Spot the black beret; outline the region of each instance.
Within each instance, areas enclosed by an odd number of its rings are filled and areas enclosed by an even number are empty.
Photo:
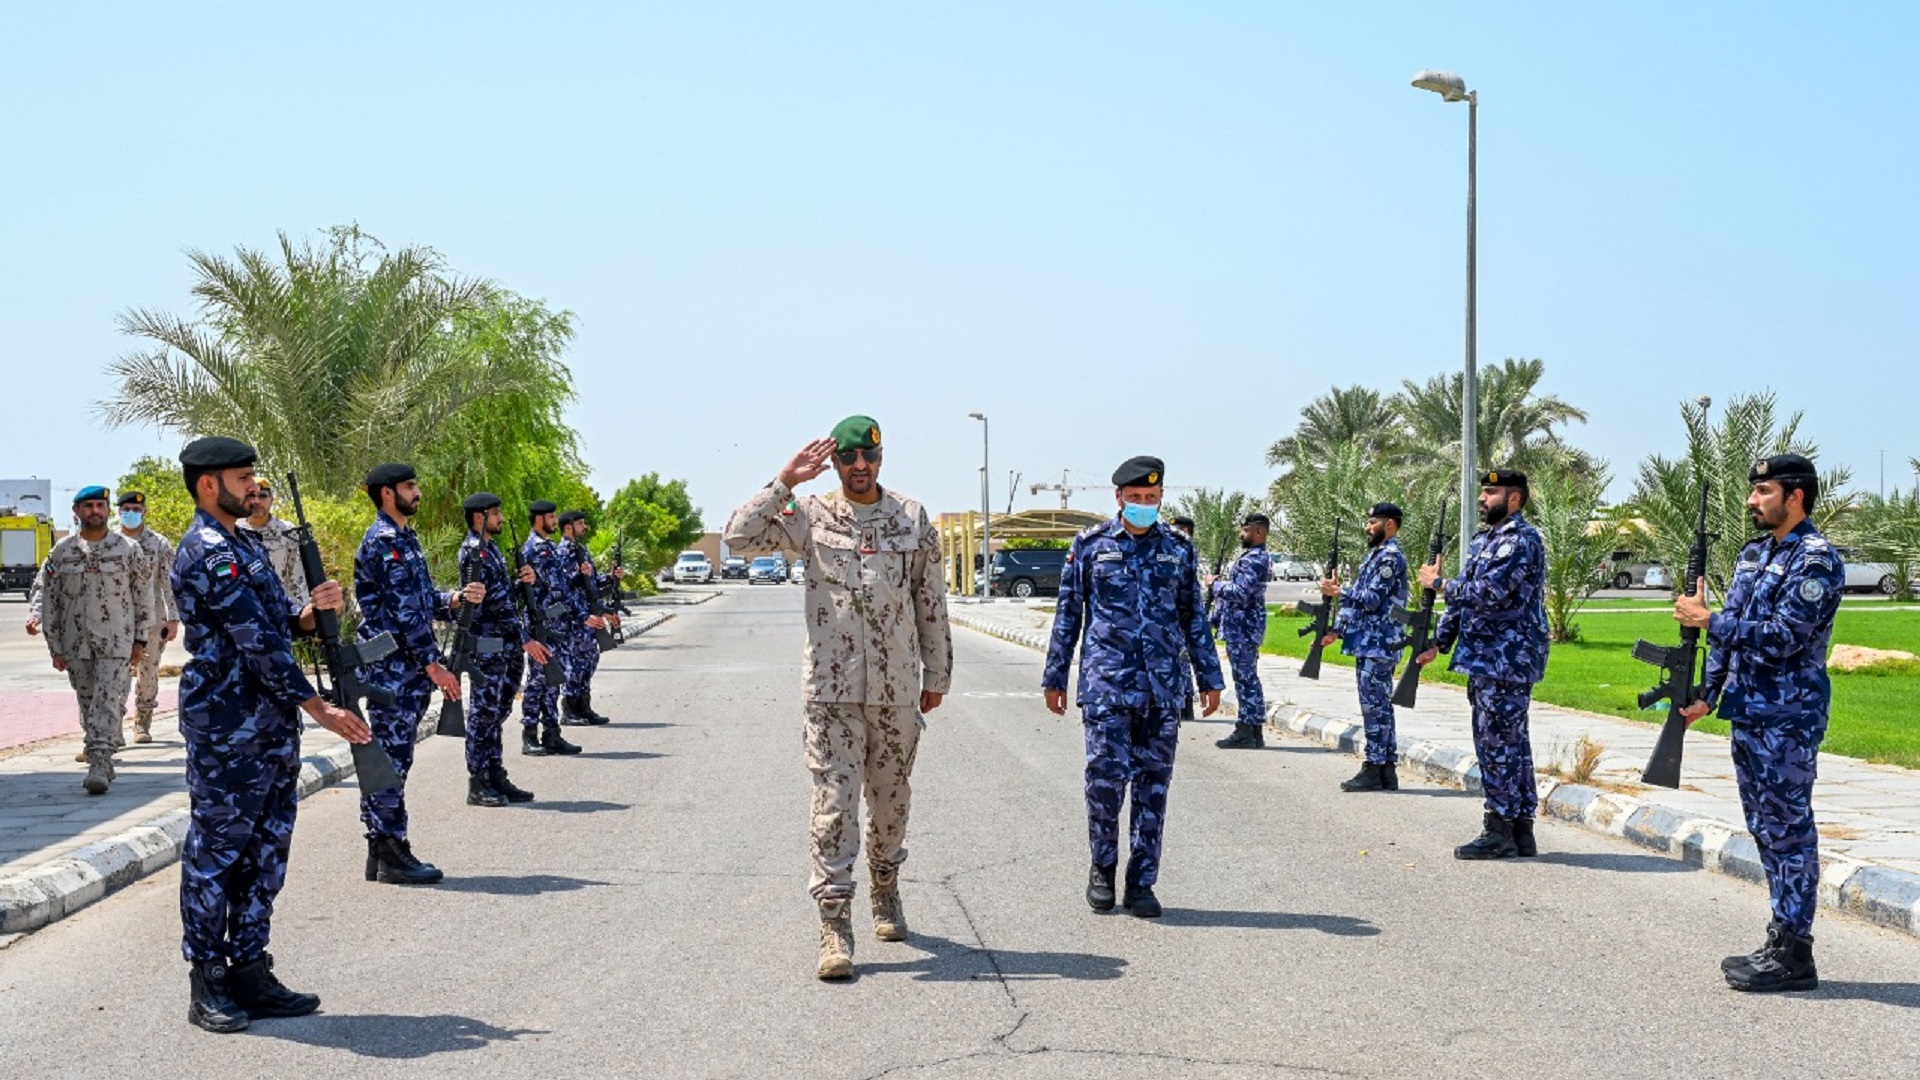
[[[1369,518],[1388,519],[1398,522],[1403,522],[1403,513],[1400,507],[1389,502],[1381,502],[1373,506],[1369,513]]]
[[[1818,473],[1812,461],[1804,456],[1796,454],[1780,454],[1754,462],[1749,473],[1749,483],[1756,483],[1765,480],[1801,479],[1818,480]]]
[[[560,514],[558,520],[559,524],[563,526],[575,522],[584,520],[586,516],[583,511],[575,510],[570,510]]]
[[[121,494],[116,505],[122,507],[131,505],[144,506],[146,500],[143,493],[136,491],[126,491]]]
[[[254,464],[257,459],[256,451],[249,445],[236,439],[215,436],[196,439],[186,445],[178,457],[184,468],[207,470],[233,468]]]
[[[1184,529],[1191,533],[1195,528],[1195,522],[1191,517],[1183,516],[1176,516],[1172,518],[1172,523],[1175,527]]]
[[[370,492],[382,487],[393,487],[405,481],[416,479],[417,475],[413,467],[404,463],[385,463],[374,467],[367,475],[364,486]]]
[[[466,497],[462,503],[463,512],[468,514],[487,511],[502,506],[502,500],[496,495],[486,492],[477,492]]]
[[[1526,474],[1516,469],[1490,469],[1482,475],[1482,486],[1498,486],[1527,490],[1529,486]]]
[[[1164,465],[1161,459],[1146,455],[1141,455],[1129,459],[1118,467],[1111,476],[1114,487],[1143,486],[1155,486],[1163,483],[1164,475]]]
[[[1267,528],[1271,525],[1269,517],[1263,513],[1254,512],[1246,515],[1242,522],[1242,526],[1258,526],[1262,528]]]
[[[556,503],[546,500],[535,500],[529,504],[529,516],[541,516],[554,513],[557,509]]]

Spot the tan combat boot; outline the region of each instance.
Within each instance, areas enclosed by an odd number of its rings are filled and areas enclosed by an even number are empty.
[[[134,736],[132,741],[137,744],[147,744],[152,742],[151,728],[153,717],[151,711],[141,711],[136,714],[134,725]]]
[[[820,954],[816,974],[821,980],[836,980],[850,978],[853,973],[853,952],[854,944],[848,900],[821,902]]]
[[[84,790],[90,795],[100,795],[108,792],[113,775],[110,752],[105,750],[95,750],[86,754],[89,768],[83,783]]]
[[[908,932],[903,905],[898,887],[898,867],[881,868],[873,865],[871,872],[870,904],[873,920],[875,937],[879,940],[892,942],[905,940]]]

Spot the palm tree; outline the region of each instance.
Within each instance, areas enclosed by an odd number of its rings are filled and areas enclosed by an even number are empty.
[[[1478,372],[1475,461],[1485,466],[1508,465],[1520,468],[1541,468],[1554,461],[1591,469],[1593,463],[1563,441],[1558,427],[1586,420],[1588,414],[1555,395],[1539,395],[1536,390],[1545,370],[1543,360],[1509,358]],[[1408,463],[1424,470],[1455,470],[1460,457],[1464,377],[1459,373],[1432,377],[1422,385],[1406,379],[1392,403],[1403,426]]]
[[[1251,497],[1244,493],[1202,487],[1174,501],[1168,508],[1173,514],[1192,518],[1195,524],[1194,541],[1202,562],[1214,573],[1222,572],[1227,556],[1238,547],[1240,527],[1245,515],[1257,509]]]
[[[1297,466],[1301,463],[1324,460],[1333,448],[1353,444],[1360,445],[1370,457],[1388,454],[1398,441],[1397,418],[1391,402],[1377,390],[1361,386],[1335,388],[1302,409],[1300,422],[1293,433],[1273,443],[1266,453],[1267,464]]]

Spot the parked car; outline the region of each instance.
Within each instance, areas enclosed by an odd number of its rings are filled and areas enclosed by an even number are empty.
[[[1602,566],[1602,573],[1607,586],[1614,589],[1625,589],[1637,587],[1659,588],[1665,586],[1665,571],[1630,550],[1614,551]],[[1651,576],[1656,570],[1660,571],[1658,581]]]
[[[748,568],[748,584],[785,582],[788,572],[785,560],[779,556],[761,556],[753,559]]]
[[[1648,568],[1644,576],[1644,584],[1649,588],[1668,590],[1672,590],[1672,583],[1665,568],[1657,565]]]
[[[722,579],[733,580],[744,580],[748,578],[748,564],[744,558],[730,556],[723,560],[720,575]]]
[[[1272,579],[1280,581],[1316,581],[1322,579],[1323,565],[1294,555],[1286,554],[1274,554],[1270,561]]]
[[[1040,595],[1057,595],[1068,550],[1062,549],[1017,549],[994,552],[988,591],[990,595],[1024,598]]]
[[[690,583],[707,584],[712,582],[714,577],[713,566],[704,553],[697,551],[687,551],[680,554],[674,566],[673,578],[676,583],[683,584]]]
[[[1843,591],[1877,591],[1884,595],[1892,595],[1898,591],[1897,569],[1893,564],[1874,562],[1856,562],[1851,549],[1837,548],[1845,566],[1845,577]]]
[[[793,583],[803,583],[806,565],[804,560],[795,560],[788,569],[788,580]]]

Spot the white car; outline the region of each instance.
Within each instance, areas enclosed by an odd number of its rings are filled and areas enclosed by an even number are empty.
[[[1893,564],[1873,562],[1856,562],[1852,551],[1841,547],[1838,551],[1845,565],[1845,577],[1843,591],[1877,591],[1886,596],[1898,592],[1897,569]]]
[[[804,560],[796,560],[789,566],[788,579],[791,583],[804,583],[806,564]]]
[[[693,583],[708,584],[712,582],[714,574],[713,566],[704,553],[697,551],[686,551],[679,556],[673,568],[673,580],[679,584]]]
[[[1321,579],[1322,566],[1294,555],[1278,554],[1272,556],[1270,565],[1272,580],[1283,581],[1317,581]]]

